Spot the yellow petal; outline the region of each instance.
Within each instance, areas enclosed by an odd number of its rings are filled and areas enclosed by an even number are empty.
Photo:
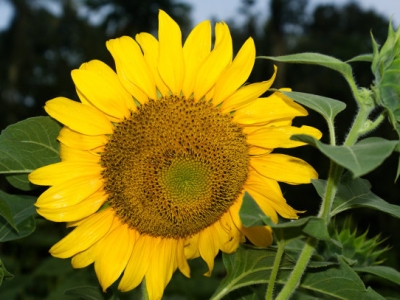
[[[303,107],[279,92],[275,92],[275,93],[265,98],[259,98],[247,105],[237,110],[234,115],[233,121],[237,123],[245,125],[270,123],[279,120],[286,119],[290,120],[297,116],[306,116],[308,113]],[[289,125],[286,121],[286,125]]]
[[[149,268],[146,275],[146,286],[149,298],[150,299],[161,299],[164,291],[164,289],[170,280],[174,271],[176,270],[176,254],[177,240],[173,239],[161,239],[161,240],[157,248],[157,252],[153,254],[150,264]]]
[[[247,135],[247,141],[250,145],[254,145],[260,147],[269,149],[278,148],[290,148],[305,145],[305,143],[296,141],[290,139],[291,136],[297,134],[306,134],[314,137],[317,139],[321,138],[322,134],[319,130],[313,127],[305,126],[299,127],[301,128],[290,126],[281,126],[279,127],[263,127]]]
[[[104,145],[109,141],[106,135],[90,135],[82,134],[67,127],[63,127],[60,132],[58,138],[59,141],[69,147],[82,150],[87,150],[94,149],[100,147]]]
[[[56,208],[38,207],[37,213],[49,220],[56,222],[71,222],[83,219],[97,212],[101,206],[105,203],[108,197],[106,193],[102,190],[99,190],[77,204],[63,207]]]
[[[243,85],[248,78],[251,72],[254,65],[256,52],[254,42],[252,38],[249,38],[244,44],[236,56],[231,65],[228,66],[220,77],[215,86],[215,90],[212,102],[216,106],[223,102],[226,98],[230,96],[242,85]]]
[[[50,253],[54,256],[60,258],[67,258],[87,249],[103,237],[109,230],[112,224],[114,218],[114,214],[111,209],[106,209],[89,217],[82,224],[77,227],[70,233],[64,238],[56,244],[50,249]]]
[[[213,234],[212,230],[208,227],[203,230],[199,233],[199,251],[201,256],[206,263],[207,263],[209,271],[204,274],[206,276],[210,276],[214,266],[214,260],[219,250],[218,244],[219,242]]]
[[[37,185],[44,185],[53,186],[80,176],[101,176],[102,167],[98,163],[76,162],[61,162],[53,164],[37,169],[28,175],[28,179],[33,183]]]
[[[133,289],[139,285],[148,270],[150,264],[153,257],[158,251],[158,246],[161,239],[145,235],[140,235],[137,239],[132,251],[132,253],[121,280],[119,284],[118,289],[122,291],[128,291]]]
[[[100,156],[99,154],[92,151],[81,150],[79,149],[69,147],[66,145],[62,143],[60,143],[60,157],[62,161],[75,162],[85,162],[96,163],[100,163]]]
[[[286,199],[284,198],[279,185],[276,181],[265,177],[261,175],[252,169],[250,169],[248,174],[248,178],[245,185],[245,189],[255,198],[260,207],[263,203],[267,203],[271,207],[280,215],[285,218],[296,219],[298,218],[297,213],[301,212],[294,209],[286,203]],[[278,220],[273,219],[274,222],[277,222]]]
[[[63,97],[59,97],[52,100],[47,101],[44,108],[48,114],[71,129],[83,134],[92,135],[111,134],[113,131],[113,126],[103,113],[93,107],[79,103]]]
[[[275,78],[277,69],[278,68],[274,67],[274,74],[269,80],[261,82],[250,84],[241,88],[223,102],[221,109],[223,113],[228,113],[232,111],[238,110],[253,102],[270,88]]]
[[[218,222],[214,224],[217,231],[220,242],[220,248],[223,252],[227,253],[231,253],[235,251],[238,247],[241,240],[242,236],[240,232],[234,224],[229,212],[226,212],[221,218]]]
[[[96,257],[94,267],[101,286],[104,293],[111,284],[117,280],[124,270],[131,255],[135,240],[133,231],[129,229],[128,225],[122,223],[120,226],[110,232],[100,241],[96,248]]]
[[[97,243],[96,243],[87,249],[79,253],[72,257],[71,262],[73,268],[83,268],[88,266],[93,263],[95,258],[94,249],[96,247]]]
[[[273,179],[277,181],[284,182],[290,184],[295,184],[310,183],[312,179],[318,178],[318,175],[314,169],[306,162],[298,158],[282,154],[270,154],[265,156],[253,157],[251,160],[251,165],[257,172],[266,177]]]
[[[224,23],[217,23],[215,28],[216,34],[216,41],[214,49],[211,52],[204,60],[198,69],[197,75],[194,86],[194,99],[199,100],[214,86],[221,74],[227,66],[231,63],[232,59],[232,41],[230,33],[228,26]]]
[[[185,74],[185,70],[182,45],[182,36],[181,31],[177,23],[168,15],[164,11],[160,10],[159,13],[159,28],[158,32],[160,52],[159,53],[158,67],[161,77],[168,87],[173,95],[181,96],[180,95],[182,88],[183,81]]]
[[[192,259],[196,258],[200,256],[198,244],[199,242],[199,234],[196,234],[186,239],[184,245],[184,253],[186,258],[188,259]]]
[[[124,101],[125,103],[120,104],[125,107],[131,111],[136,111],[136,106],[133,100],[131,95],[129,93],[123,86],[119,79],[118,75],[106,64],[98,60],[92,60],[91,62],[85,63],[80,66],[80,69],[85,70],[97,72],[99,75],[104,77],[110,85],[117,89],[119,94],[122,98],[117,100],[116,98],[115,101]],[[82,99],[87,101],[87,98],[81,99],[82,103],[83,103]],[[80,94],[78,90],[78,95]],[[82,96],[84,95],[80,95],[80,97]]]
[[[35,204],[36,207],[43,208],[54,209],[78,204],[80,202],[91,195],[102,187],[104,183],[102,178],[98,176],[82,176],[66,181],[51,187],[44,192],[40,196]]]
[[[178,267],[182,274],[183,274],[187,277],[190,278],[190,268],[188,264],[187,260],[184,253],[184,241],[181,239],[178,240],[177,251],[177,261]]]
[[[143,31],[142,33],[136,35],[135,39],[140,46],[144,54],[144,58],[149,67],[152,72],[156,85],[161,94],[165,96],[168,95],[169,89],[162,80],[158,70],[159,45],[159,44],[156,38],[152,35]]]
[[[272,235],[272,231],[270,227],[266,226],[253,226],[255,227],[246,228],[242,228],[241,230],[250,241],[250,242],[256,246],[266,248],[271,245],[273,240]]]
[[[120,84],[116,74],[114,74],[115,78],[110,74],[107,78],[106,74],[100,74],[94,71],[80,69],[78,70],[72,70],[71,75],[76,87],[93,105],[104,113],[121,120],[130,116],[130,111],[126,104],[129,100],[133,102],[132,98],[126,90]]]
[[[143,54],[138,44],[131,37],[123,36],[124,37],[109,40],[106,44],[108,50],[109,50],[113,57],[117,66],[117,71],[118,75],[123,74],[123,78],[127,80],[132,84],[136,86],[150,98],[152,99],[156,99],[156,84],[152,73],[143,56]]]
[[[231,207],[229,211],[231,215],[233,221],[238,229],[255,245],[261,247],[268,247],[272,242],[272,235],[270,227],[266,226],[258,226],[246,228],[242,225],[239,215],[239,211],[241,207],[242,203],[242,197],[240,197]]]
[[[183,52],[186,70],[185,75],[182,91],[184,96],[188,98],[193,92],[195,79],[197,74],[197,71],[205,58],[209,55],[211,48],[211,25],[209,20],[200,23],[192,30],[185,42],[183,48]]]

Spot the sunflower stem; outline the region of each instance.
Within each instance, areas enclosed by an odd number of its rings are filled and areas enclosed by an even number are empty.
[[[307,240],[305,245],[300,255],[296,265],[291,274],[288,280],[279,294],[276,298],[276,300],[286,300],[290,298],[291,294],[295,291],[299,284],[302,276],[314,251],[317,244],[318,240],[310,236]]]
[[[300,255],[296,264],[285,285],[275,300],[282,300],[289,299],[292,294],[297,288],[318,243],[317,238],[309,237]],[[359,105],[359,110],[347,136],[343,145],[346,146],[353,146],[361,135],[365,132],[365,124],[368,119],[370,113],[375,106],[366,92],[361,90],[356,93],[357,90],[353,85],[352,90],[355,95],[356,100]],[[330,165],[330,169],[325,192],[318,216],[324,220],[327,226],[329,224],[331,217],[331,210],[338,188],[341,175],[344,169],[343,167],[338,165],[333,161],[331,160]],[[378,126],[381,121],[381,117],[377,119]]]
[[[278,273],[281,260],[284,253],[285,244],[281,242],[278,242],[278,247],[270,277],[266,294],[265,299],[267,300],[271,300],[273,299],[273,295],[274,287],[276,279]]]

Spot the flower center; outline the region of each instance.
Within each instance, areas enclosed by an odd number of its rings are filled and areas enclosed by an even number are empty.
[[[239,197],[248,173],[249,156],[246,138],[240,126],[232,122],[232,116],[221,114],[220,109],[202,101],[198,102],[183,97],[170,96],[155,100],[150,100],[128,118],[117,125],[101,157],[101,162],[104,168],[102,175],[105,182],[105,189],[108,194],[109,203],[121,220],[141,233],[157,237],[182,238],[195,234],[217,221]]]

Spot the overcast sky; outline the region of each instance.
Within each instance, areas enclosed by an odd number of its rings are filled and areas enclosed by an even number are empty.
[[[219,20],[225,20],[229,18],[233,18],[237,14],[238,8],[241,6],[242,0],[203,0],[199,1],[195,0],[181,0],[184,2],[190,3],[193,8],[193,17],[196,23],[209,18],[212,16]],[[389,18],[393,16],[393,22],[396,26],[400,24],[400,0],[360,0],[352,2],[357,2],[363,9],[370,9]],[[308,8],[310,12],[317,5],[330,3],[338,5],[342,5],[351,2],[348,0],[309,0]],[[267,17],[269,1],[265,0],[256,0],[255,9],[262,16]]]
[[[179,0],[191,4],[193,8],[192,15],[195,24],[205,19],[209,19],[211,17],[215,17],[216,20],[225,20],[237,17],[238,8],[241,6],[241,0]],[[359,0],[357,1],[364,9],[371,9],[380,14],[387,16],[388,18],[392,17],[394,25],[397,26],[400,24],[400,0]],[[7,1],[0,0],[0,30],[6,27],[12,15],[12,10]],[[268,5],[269,1],[265,0],[256,0],[255,11],[259,13],[261,17],[266,18],[268,11]],[[349,2],[349,0],[309,0],[309,6],[308,8],[311,12],[314,7],[319,4],[333,3],[339,5],[341,5]]]

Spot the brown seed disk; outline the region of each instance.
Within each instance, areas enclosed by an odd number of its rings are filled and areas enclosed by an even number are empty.
[[[217,221],[238,198],[247,177],[249,160],[248,147],[245,136],[240,126],[232,122],[232,116],[220,113],[220,109],[202,101],[198,102],[183,97],[169,96],[156,100],[150,100],[128,118],[117,125],[101,157],[101,162],[104,168],[102,173],[109,198],[109,203],[121,220],[141,233],[157,237],[182,238],[195,234]]]

